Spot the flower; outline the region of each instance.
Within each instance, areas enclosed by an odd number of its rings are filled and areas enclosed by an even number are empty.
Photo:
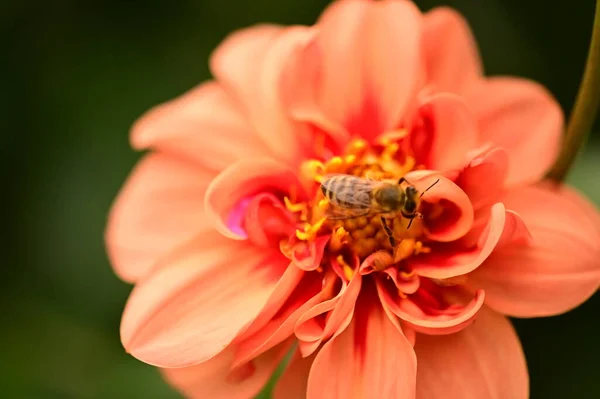
[[[111,210],[106,233],[107,250],[117,275],[135,285],[122,316],[121,339],[130,355],[161,368],[166,379],[188,397],[249,398],[259,392],[289,350],[293,354],[274,391],[274,397],[343,398],[459,398],[528,398],[528,373],[519,340],[506,316],[537,317],[564,313],[591,297],[600,284],[600,217],[595,207],[573,189],[541,181],[558,153],[563,117],[556,100],[538,83],[511,77],[484,77],[476,46],[465,20],[450,8],[438,8],[423,14],[409,1],[338,0],[329,6],[314,27],[261,25],[232,33],[209,60],[215,78],[149,111],[132,127],[132,147],[150,150],[135,168]],[[365,215],[345,220],[330,217],[336,210],[320,185],[332,172],[372,179],[407,179],[400,187],[416,187],[419,217]]]

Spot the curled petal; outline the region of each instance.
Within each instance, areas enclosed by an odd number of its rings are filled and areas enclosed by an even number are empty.
[[[339,332],[323,346],[317,355],[309,373],[307,399],[344,398],[356,397],[365,398],[414,398],[416,381],[416,358],[411,345],[398,326],[391,322],[377,301],[361,297],[354,316],[348,328]]]
[[[161,367],[185,367],[203,362],[218,354],[249,326],[266,304],[287,266],[287,260],[276,253],[257,249],[244,242],[236,242],[215,233],[178,252],[164,262],[156,271],[135,286],[126,305],[121,325],[121,339],[124,346],[131,355],[147,363]]]
[[[545,88],[539,84],[528,80],[504,77],[494,77],[481,82],[468,94],[467,99],[477,118],[481,135],[480,139],[482,143],[491,142],[500,147],[506,148],[510,156],[507,180],[506,184],[511,186],[532,183],[540,180],[556,159],[559,149],[564,120],[563,114],[559,104]]]
[[[210,222],[206,221],[206,215],[202,201],[207,188],[215,174],[193,163],[163,154],[148,154],[140,161],[131,174],[112,207],[109,216],[105,236],[108,255],[117,274],[126,281],[132,282],[145,276],[156,262],[177,248],[185,244],[194,238],[214,230]]]
[[[462,249],[458,248],[452,243],[440,247],[428,254],[420,255],[407,260],[414,271],[421,276],[439,279],[444,279],[466,274],[476,269],[486,260],[497,246],[503,246],[510,243],[517,244],[524,244],[528,242],[530,236],[526,226],[518,215],[511,211],[506,211],[502,203],[497,203],[491,209],[491,215],[487,226],[480,237],[479,242],[474,248]]]
[[[161,371],[167,381],[178,389],[185,397],[195,399],[207,398],[216,399],[242,399],[254,397],[267,382],[291,346],[291,342],[285,342],[247,363],[241,368],[231,371],[234,349],[230,347],[206,362],[191,367],[162,369]]]
[[[323,114],[329,119],[329,126],[344,126],[350,133],[359,134],[372,138],[384,131],[396,127],[405,108],[414,95],[417,82],[413,77],[418,74],[419,62],[419,40],[421,25],[421,16],[417,7],[410,2],[374,2],[359,0],[332,3],[317,22],[318,31],[314,45],[308,46],[295,64],[303,67],[285,75],[289,81],[284,83],[289,94],[288,104],[293,114],[306,116],[319,115],[319,124],[323,125]]]
[[[292,356],[289,363],[278,380],[273,390],[273,399],[306,399],[307,395],[307,388],[308,376],[316,354],[307,357],[303,357],[300,351],[296,350]]]
[[[494,399],[498,398],[525,399],[529,397],[529,385],[526,361],[517,335],[508,319],[488,309],[483,307],[474,323],[460,332],[446,336],[418,335],[415,347],[415,351],[419,360],[419,371],[417,377],[417,398],[438,399]]]
[[[354,312],[354,308],[362,285],[362,275],[357,272],[347,285],[344,285],[337,296],[327,301],[322,302],[314,306],[301,316],[296,324],[295,333],[300,342],[300,349],[304,357],[308,356],[314,352],[323,341],[328,339],[337,332],[345,329],[351,321]]]
[[[409,138],[413,153],[418,163],[424,165],[430,169],[444,171],[456,168],[463,167],[467,160],[464,155],[477,146],[478,136],[476,120],[464,100],[460,96],[450,93],[438,93],[424,98],[418,107],[412,121],[411,132]]]
[[[326,290],[321,289],[324,282],[312,275],[306,275],[295,288],[284,303],[280,306],[278,310],[264,326],[259,329],[254,329],[254,333],[245,335],[236,346],[236,350],[234,362],[234,366],[238,366],[247,362],[285,340],[293,334],[295,325],[299,319],[304,313],[317,304],[329,299]]]
[[[322,236],[315,239],[316,240],[304,241],[297,241],[292,246],[290,251],[291,255],[292,264],[297,267],[303,270],[310,271],[316,270],[320,266],[326,246],[330,239],[330,236]]]
[[[548,184],[542,184],[537,186],[511,190],[502,200],[506,206],[519,214],[526,224],[531,234],[532,240],[528,246],[507,245],[495,251],[483,265],[469,275],[469,285],[474,288],[483,288],[487,294],[486,303],[498,311],[512,316],[523,317],[549,316],[565,312],[577,306],[595,293],[600,284],[600,228],[598,211],[583,197],[567,187],[555,187]]]
[[[463,329],[473,322],[477,314],[484,302],[485,295],[482,289],[477,291],[474,297],[468,301],[465,305],[455,305],[437,309],[423,309],[420,305],[418,299],[413,299],[413,296],[406,298],[401,297],[393,292],[388,286],[381,281],[377,281],[377,286],[379,297],[382,303],[393,313],[408,324],[409,328],[421,333],[436,335],[452,334]],[[451,290],[448,288],[436,287],[439,290]]]
[[[191,160],[202,166],[218,172],[232,163],[245,158],[268,155],[268,149],[256,134],[252,126],[239,107],[218,82],[210,82],[204,83],[176,98],[153,108],[144,115],[134,124],[131,135],[132,146],[137,149],[155,149]]]
[[[388,251],[380,250],[368,256],[361,264],[359,270],[359,274],[366,275],[378,271],[386,270],[387,268],[395,263],[393,257]]]
[[[301,158],[302,148],[298,140],[303,136],[297,132],[298,127],[288,117],[283,105],[280,90],[280,81],[284,66],[295,52],[314,36],[312,29],[299,26],[284,28],[274,25],[259,25],[240,30],[230,35],[215,51],[210,60],[211,69],[219,81],[224,83],[235,98],[243,105],[248,117],[259,136],[275,157],[289,163],[297,162]]]
[[[206,192],[204,202],[207,215],[214,224],[215,228],[224,235],[233,239],[240,240],[247,239],[247,235],[240,231],[239,221],[241,220],[240,209],[244,209],[244,199],[260,192],[268,192],[289,193],[297,182],[296,175],[292,169],[285,165],[269,158],[258,158],[238,162],[230,166],[218,175],[212,182]]]
[[[490,206],[498,201],[503,190],[508,170],[509,154],[505,149],[498,147],[490,147],[486,146],[471,154],[469,163],[460,173],[455,181],[458,186],[465,192],[470,199],[473,207],[476,211],[486,206]]]
[[[466,20],[456,11],[447,7],[437,7],[424,14],[423,43],[427,83],[433,86],[438,91],[447,91],[462,94],[466,91],[482,77],[483,69],[476,43]]]
[[[424,193],[422,198],[425,206],[429,205],[438,208],[435,213],[426,211],[422,210],[425,215],[424,223],[426,236],[432,240],[442,242],[454,241],[466,234],[472,226],[474,218],[474,211],[469,199],[465,193],[456,184],[446,177],[430,171],[414,171],[407,174],[406,178],[422,193],[430,187],[428,191]],[[432,188],[431,186],[437,181],[438,181]]]
[[[384,271],[392,280],[397,289],[405,294],[412,294],[418,290],[419,286],[419,276],[413,272],[409,273],[403,272],[399,272],[397,268],[391,267],[384,270]]]

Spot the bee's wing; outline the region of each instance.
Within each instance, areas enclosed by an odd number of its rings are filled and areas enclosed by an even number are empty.
[[[336,192],[337,199],[344,204],[343,208],[334,206],[329,208],[328,212],[328,218],[335,220],[349,219],[366,215],[371,211],[371,193],[380,183],[379,181],[352,176],[353,179],[352,184],[339,188]],[[325,177],[341,176],[340,175],[330,174]]]

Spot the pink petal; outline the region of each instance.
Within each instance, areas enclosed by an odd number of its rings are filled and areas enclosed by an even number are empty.
[[[167,381],[178,389],[186,398],[195,399],[209,398],[214,399],[245,399],[255,397],[267,382],[285,355],[290,346],[291,342],[285,342],[260,356],[239,370],[231,370],[234,348],[228,348],[213,358],[203,363],[190,367],[161,369],[162,373]]]
[[[284,340],[293,334],[296,323],[303,314],[317,304],[322,302],[328,298],[327,293],[322,290],[323,283],[321,279],[313,275],[305,275],[301,282],[297,285],[286,299],[285,303],[281,304],[277,312],[273,314],[268,322],[264,323],[262,328],[254,330],[252,334],[244,334],[236,348],[234,366],[242,364],[263,353]],[[292,267],[288,269],[296,269]]]
[[[377,282],[378,295],[385,308],[388,309],[407,324],[408,328],[417,332],[435,335],[442,335],[455,333],[463,329],[472,323],[484,303],[485,295],[482,289],[477,291],[474,297],[464,305],[451,307],[452,309],[445,311],[441,308],[438,314],[428,314],[420,308],[417,301],[413,301],[412,297],[406,298],[401,298],[396,294],[392,294],[390,288],[382,281]]]
[[[419,210],[424,213],[424,218],[425,233],[429,239],[441,242],[447,242],[456,240],[461,237],[469,231],[473,223],[474,217],[473,209],[469,199],[462,189],[449,179],[432,171],[422,170],[410,172],[405,176],[420,192],[424,192],[434,183],[439,180],[430,190],[423,194],[423,198],[424,205],[430,204],[435,204],[442,207],[442,212],[434,219],[429,218],[426,210]]]
[[[152,265],[170,252],[194,238],[214,229],[206,219],[203,203],[204,194],[213,177],[213,173],[198,165],[163,154],[151,154],[145,156],[134,169],[119,194],[109,214],[105,237],[108,255],[117,274],[124,280],[132,282],[146,275]]]
[[[390,321],[380,305],[372,299],[364,301],[362,296],[353,319],[348,328],[337,334],[323,346],[316,357],[309,373],[307,399],[325,398],[415,398],[416,366],[416,358],[410,343],[399,329]]]
[[[273,390],[273,399],[306,399],[307,391],[307,385],[309,372],[314,360],[315,354],[308,357],[302,357],[300,351],[296,349],[290,361],[277,382]]]
[[[320,303],[314,306],[304,313],[297,322],[295,328],[295,334],[300,341],[299,346],[303,356],[308,356],[314,352],[322,342],[334,335],[335,333],[345,329],[351,321],[353,315],[356,302],[362,286],[362,275],[357,272],[347,285],[344,285],[337,296],[329,300]]]
[[[239,221],[240,217],[231,218],[235,206],[248,197],[265,191],[289,193],[297,181],[295,171],[284,164],[268,158],[257,158],[249,160],[244,160],[231,165],[217,176],[207,189],[205,197],[205,208],[208,216],[212,221],[219,232],[228,237],[238,240],[243,240],[248,237],[237,229],[231,229],[230,219],[235,226],[235,221]]]
[[[352,133],[372,137],[397,126],[404,110],[415,94],[417,82],[414,78],[419,72],[419,40],[421,25],[420,10],[411,2],[375,2],[360,0],[334,2],[326,9],[317,23],[318,31],[315,44],[306,48],[301,59],[294,61],[299,65],[307,66],[306,70],[300,69],[296,76],[288,75],[294,84],[286,90],[297,95],[290,101],[291,111],[296,115],[318,115],[315,109],[321,110],[333,126],[343,125]]]
[[[239,107],[218,83],[211,81],[202,84],[174,99],[154,107],[139,119],[132,128],[131,141],[135,149],[157,149],[190,159],[212,170],[219,171],[235,161],[245,158],[268,155],[268,149],[253,130],[252,126]]]
[[[121,326],[121,339],[124,346],[131,355],[147,363],[161,367],[182,367],[197,364],[210,359],[232,342],[235,337],[245,330],[261,311],[271,296],[288,263],[286,259],[276,253],[257,249],[244,242],[235,242],[214,232],[175,254],[146,279],[136,285],[131,294],[125,309]]]
[[[222,82],[243,106],[258,135],[276,157],[287,162],[299,162],[302,152],[298,127],[288,118],[280,96],[280,80],[284,66],[291,56],[305,44],[314,35],[310,28],[298,26],[287,28],[271,25],[259,25],[259,26],[243,29],[230,35],[215,51],[210,60],[211,70],[220,82]]]
[[[436,91],[448,91],[463,94],[482,77],[483,69],[476,43],[467,21],[456,11],[447,7],[437,7],[424,14],[423,43],[427,77],[427,83],[433,86]]]
[[[410,134],[409,138],[414,156],[418,163],[424,165],[429,169],[444,171],[465,166],[467,159],[465,155],[477,145],[478,133],[475,118],[462,97],[449,93],[439,93],[424,98],[419,105],[411,123]]]
[[[467,195],[470,199],[473,207],[476,211],[486,206],[490,206],[498,201],[503,190],[506,177],[508,170],[509,154],[504,148],[496,147],[484,147],[471,155],[471,159],[467,165],[460,173],[455,182]]]
[[[490,255],[497,246],[516,241],[525,242],[529,237],[529,233],[525,225],[519,216],[513,212],[506,211],[502,203],[497,203],[491,209],[491,214],[488,224],[481,237],[476,247],[465,249],[456,248],[452,243],[446,246],[437,248],[430,253],[417,256],[408,259],[409,264],[416,273],[421,276],[438,279],[444,279],[467,274],[479,267]]]
[[[528,246],[506,246],[494,252],[483,265],[471,274],[469,280],[469,286],[485,289],[487,297],[486,302],[493,308],[508,315],[520,317],[531,317],[555,315],[573,309],[594,294],[600,285],[600,221],[598,211],[586,199],[567,187],[556,188],[546,184],[536,186],[514,189],[502,199],[506,207],[515,211],[522,217],[532,236],[532,243]]]
[[[484,307],[480,311],[478,317],[474,323],[462,331],[454,334],[443,336],[417,335],[415,350],[418,360],[417,387],[417,398],[438,399],[527,399],[529,395],[529,385],[526,361],[517,335],[507,319]]]
[[[556,159],[559,149],[564,120],[563,114],[559,104],[544,87],[532,81],[516,78],[498,77],[483,81],[472,90],[467,99],[478,120],[481,134],[480,139],[482,143],[491,142],[508,150],[510,157],[507,185],[513,185],[532,183],[540,180]]]

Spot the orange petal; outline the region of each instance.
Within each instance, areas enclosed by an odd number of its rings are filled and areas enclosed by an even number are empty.
[[[294,61],[307,67],[287,76],[293,85],[287,84],[287,91],[296,97],[289,99],[291,111],[296,115],[318,115],[315,109],[320,110],[330,121],[329,126],[345,126],[351,133],[372,137],[397,126],[407,105],[415,94],[417,82],[414,78],[419,72],[419,41],[421,26],[421,13],[412,2],[375,2],[360,0],[336,1],[326,9],[317,23],[318,31],[315,44],[307,48],[301,59]],[[316,123],[323,126],[322,118]]]
[[[150,268],[162,257],[195,237],[214,230],[207,220],[202,201],[206,190],[213,177],[213,173],[198,165],[164,154],[151,154],[145,156],[136,166],[118,195],[109,215],[105,236],[108,255],[117,274],[124,280],[132,282],[146,275]]]
[[[586,199],[567,187],[554,188],[546,183],[537,186],[515,189],[508,193],[502,200],[506,206],[519,214],[531,232],[532,240],[530,246],[506,246],[494,252],[485,263],[469,276],[469,285],[486,290],[486,304],[505,314],[520,317],[548,316],[565,312],[581,304],[597,290],[600,284],[600,217],[598,211]]]
[[[209,398],[214,399],[244,399],[255,397],[265,385],[285,355],[290,346],[290,342],[284,342],[245,365],[243,370],[231,370],[234,348],[228,348],[213,358],[203,363],[191,367],[162,369],[161,371],[167,382],[176,387],[186,398],[195,399]]]
[[[447,7],[437,7],[424,14],[423,42],[427,83],[433,86],[436,91],[448,91],[463,94],[482,77],[483,69],[477,46],[467,21],[456,11]]]
[[[419,105],[413,118],[409,138],[414,156],[419,164],[425,165],[428,169],[444,171],[463,167],[467,161],[466,154],[477,146],[478,136],[475,118],[462,97],[451,93],[438,93],[424,98]]]
[[[131,142],[135,149],[157,149],[187,158],[218,172],[239,159],[268,155],[268,149],[253,130],[252,126],[239,107],[218,83],[212,81],[201,84],[178,97],[155,107],[148,111],[134,124],[131,134]]]
[[[417,336],[415,350],[418,360],[417,387],[417,398],[438,399],[491,399],[496,398],[527,399],[529,394],[529,385],[526,361],[517,335],[510,323],[506,318],[484,307],[480,311],[477,320],[470,326],[458,333],[442,336],[432,336],[421,334]]]
[[[293,334],[296,323],[303,314],[317,304],[327,299],[327,294],[322,290],[323,280],[313,275],[305,275],[301,282],[292,290],[286,301],[279,306],[277,312],[272,314],[271,319],[258,329],[249,328],[248,331],[253,329],[255,333],[250,334],[244,333],[236,347],[234,366],[240,365],[248,361],[275,346]],[[293,266],[287,269],[295,269]],[[263,315],[261,313],[257,320]]]
[[[442,309],[436,309],[436,314],[428,314],[420,308],[418,303],[410,298],[401,298],[396,294],[392,294],[389,286],[386,287],[385,281],[377,281],[378,295],[385,308],[390,311],[406,323],[408,328],[417,332],[433,335],[442,335],[455,333],[463,329],[475,321],[477,314],[483,305],[485,297],[485,293],[481,290],[477,291],[472,299],[463,305],[457,304],[450,309],[446,310]],[[451,288],[438,287],[440,290],[444,289],[451,290]]]
[[[442,207],[442,212],[435,219],[429,218],[426,211],[421,210],[425,215],[424,223],[425,229],[425,233],[429,239],[441,242],[447,242],[456,240],[466,234],[471,228],[473,224],[474,216],[473,208],[467,195],[451,180],[435,172],[424,170],[409,172],[406,177],[420,192],[424,192],[434,183],[438,180],[440,181],[423,195],[423,202],[427,204],[435,204]]]
[[[234,212],[234,207],[252,195],[267,191],[274,191],[289,193],[296,181],[296,175],[293,169],[282,163],[268,158],[257,158],[249,160],[244,160],[231,165],[217,176],[207,189],[205,197],[205,208],[208,216],[213,222],[218,231],[228,237],[238,240],[243,240],[247,238],[246,232],[240,231],[237,223],[243,216],[238,215]]]
[[[277,382],[273,390],[273,399],[306,399],[307,395],[307,385],[309,372],[314,360],[315,354],[308,357],[302,357],[300,351],[296,349],[290,361]]]
[[[258,135],[277,158],[291,162],[298,162],[303,154],[299,141],[302,137],[298,132],[298,128],[287,116],[280,95],[280,79],[285,63],[289,61],[291,55],[312,37],[313,33],[310,28],[297,26],[288,28],[271,25],[260,25],[240,30],[228,36],[212,55],[210,62],[211,70],[220,82],[222,82],[243,106]]]
[[[299,344],[303,356],[308,356],[314,352],[322,342],[328,339],[336,333],[345,329],[351,321],[353,315],[356,302],[362,286],[362,275],[357,272],[347,285],[344,285],[337,296],[329,300],[319,303],[311,308],[302,315],[296,324],[295,329],[295,333],[300,341]]]
[[[482,143],[491,142],[508,150],[510,157],[507,185],[513,185],[532,183],[540,180],[556,159],[559,149],[564,120],[563,114],[559,104],[545,88],[539,84],[529,80],[503,77],[489,79],[478,84],[466,98],[478,120],[481,135],[480,139]]]
[[[216,234],[205,235],[202,240],[178,252],[147,278],[135,286],[126,305],[121,325],[121,339],[124,346],[131,355],[147,363],[161,367],[183,367],[193,365],[210,359],[231,343],[236,336],[246,329],[264,307],[274,290],[288,263],[286,259],[274,252],[270,253],[253,247],[244,242],[236,242]]]
[[[510,211],[506,211],[503,203],[497,203],[491,209],[491,215],[487,226],[481,236],[477,245],[473,248],[464,249],[458,248],[453,243],[437,248],[429,253],[410,258],[408,261],[413,270],[420,276],[438,279],[444,279],[467,274],[479,267],[492,253],[497,246],[502,246],[514,242],[527,242],[530,236],[526,226],[518,215]]]
[[[415,398],[416,358],[410,343],[399,328],[391,322],[379,303],[373,299],[369,300],[362,296],[353,319],[348,328],[336,335],[324,345],[317,355],[309,373],[307,399],[332,398]]]

